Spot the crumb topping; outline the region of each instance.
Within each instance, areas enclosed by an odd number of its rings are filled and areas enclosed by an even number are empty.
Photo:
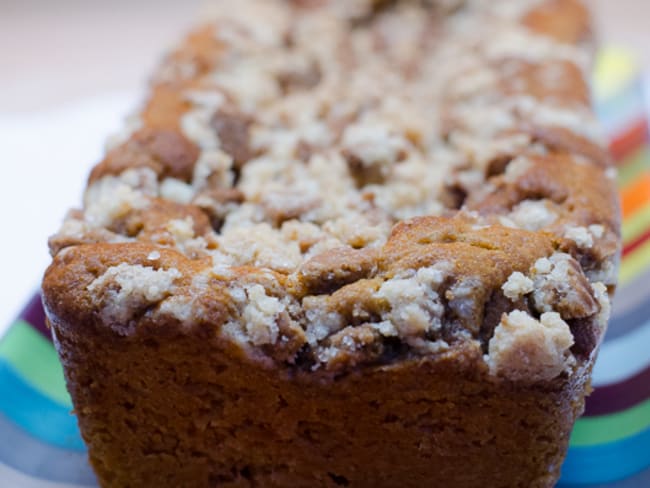
[[[534,282],[520,272],[514,272],[509,277],[502,287],[503,292],[505,296],[513,301],[518,301],[521,297],[530,293],[534,290]]]
[[[582,227],[575,227],[571,226],[566,229],[565,237],[573,241],[581,248],[585,248],[587,249],[592,247],[594,242],[593,236],[588,228]]]
[[[153,304],[172,294],[174,290],[173,285],[175,280],[181,277],[180,271],[174,268],[166,270],[123,263],[109,268],[100,276],[87,286],[87,290],[98,305],[101,311],[102,317],[108,324],[128,327],[137,310],[148,304]]]
[[[102,319],[129,334],[143,310],[155,307],[155,317],[171,317],[183,324],[202,323],[215,311],[201,298],[222,288],[229,306],[219,310],[221,336],[244,346],[253,356],[297,367],[334,370],[365,364],[382,364],[398,358],[440,354],[468,341],[483,349],[491,374],[513,380],[547,380],[562,373],[602,335],[609,305],[602,285],[613,285],[619,241],[615,191],[584,79],[590,64],[588,39],[566,39],[545,31],[528,16],[544,0],[442,0],[419,2],[245,0],[214,11],[212,21],[167,57],[155,76],[147,104],[110,143],[106,157],[92,171],[82,210],[72,212],[50,244],[55,259],[71,259],[70,246],[92,254],[92,246],[107,245],[124,260],[94,273],[85,287]],[[150,247],[140,256],[141,243]]]
[[[557,312],[549,312],[542,314],[539,320],[533,318],[524,312],[516,310],[504,316],[495,330],[493,338],[489,341],[489,353],[487,360],[491,373],[515,381],[533,382],[552,379],[567,370],[576,361],[570,353],[570,349],[574,342],[569,326]]]
[[[377,299],[387,302],[389,310],[382,315],[383,321],[391,324],[398,335],[411,338],[424,338],[429,334],[436,334],[442,326],[441,320],[444,313],[444,308],[440,296],[436,291],[444,281],[448,265],[442,262],[431,267],[421,268],[409,278],[395,278],[385,281],[374,295]]]
[[[279,314],[284,311],[284,307],[277,298],[268,296],[264,288],[260,285],[252,285],[245,288],[247,297],[242,316],[244,322],[246,326],[246,332],[251,341],[254,345],[273,344],[277,341],[279,330],[277,323]]]

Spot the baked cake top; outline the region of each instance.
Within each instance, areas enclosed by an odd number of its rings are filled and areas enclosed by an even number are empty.
[[[100,325],[127,337],[172,328],[178,333],[200,332],[240,350],[246,357],[290,370],[340,372],[354,367],[384,365],[406,358],[472,356],[489,375],[520,381],[552,380],[590,356],[603,335],[608,313],[608,291],[614,291],[619,244],[619,219],[614,177],[590,104],[588,79],[592,49],[587,10],[575,0],[497,0],[435,1],[251,0],[221,3],[210,23],[196,30],[165,59],[152,80],[150,97],[121,133],[110,139],[105,158],[92,170],[82,209],[72,211],[49,245],[55,260],[43,283],[48,314],[68,322]]]

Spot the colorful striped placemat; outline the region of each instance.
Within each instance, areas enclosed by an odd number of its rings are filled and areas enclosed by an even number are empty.
[[[594,371],[594,392],[588,399],[585,414],[577,423],[571,438],[569,453],[563,468],[561,487],[580,486],[619,488],[650,487],[650,285],[650,145],[642,79],[639,75],[633,60],[623,51],[608,49],[600,55],[594,85],[599,114],[610,140],[610,149],[617,162],[624,220],[623,231],[624,248],[620,274],[620,283],[612,319]],[[62,370],[45,323],[39,296],[34,296],[0,342],[0,486],[31,488],[41,487],[64,488],[96,486],[95,478],[87,462],[86,452],[64,383]]]
[[[584,416],[576,423],[570,442],[570,449],[562,471],[562,486],[607,484],[612,487],[650,487],[650,285],[650,170],[650,144],[643,78],[639,74],[634,61],[624,50],[608,49],[603,51],[597,64],[594,87],[598,113],[610,141],[610,151],[616,162],[619,172],[618,180],[623,211],[623,253],[619,278],[620,282],[608,330],[594,371],[593,384],[595,390],[588,399]],[[634,475],[638,475],[624,483],[610,483]]]

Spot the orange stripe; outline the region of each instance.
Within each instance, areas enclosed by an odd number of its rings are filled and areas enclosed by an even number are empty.
[[[645,173],[627,187],[621,190],[621,198],[623,218],[627,218],[646,205],[650,202],[650,173]]]

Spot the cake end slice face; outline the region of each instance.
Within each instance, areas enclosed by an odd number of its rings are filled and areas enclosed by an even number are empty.
[[[587,9],[575,0],[430,1],[248,0],[217,8],[208,23],[194,30],[158,67],[144,105],[108,143],[105,157],[92,169],[81,209],[72,210],[49,243],[53,259],[43,281],[44,304],[92,465],[103,487],[148,486],[552,487],[558,480],[573,423],[583,411],[593,365],[606,328],[620,253],[620,218],[613,171],[592,111],[587,83],[593,46]]]

